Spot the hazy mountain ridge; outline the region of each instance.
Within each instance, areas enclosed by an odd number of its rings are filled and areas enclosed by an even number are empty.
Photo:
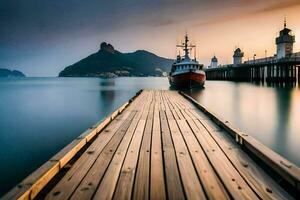
[[[0,77],[25,77],[25,74],[23,72],[16,70],[11,70],[4,68],[0,68]]]
[[[103,42],[100,46],[100,50],[95,53],[90,55],[74,64],[67,67],[59,73],[59,77],[76,77],[80,76],[103,77],[130,76],[162,76],[162,72],[168,72],[174,60],[160,57],[150,52],[143,50],[138,50],[134,52],[130,53],[122,53],[114,49],[112,45]]]

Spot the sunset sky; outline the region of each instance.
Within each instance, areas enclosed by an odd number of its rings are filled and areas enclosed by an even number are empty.
[[[200,62],[207,65],[215,52],[221,64],[232,63],[233,50],[237,45],[245,51],[245,59],[252,58],[254,53],[259,57],[263,57],[266,49],[268,56],[275,54],[275,38],[283,27],[283,20],[286,15],[288,28],[292,29],[296,37],[296,43],[293,51],[300,51],[300,0],[193,0],[97,0],[84,1],[80,0],[53,0],[49,1],[35,0],[0,0],[0,68],[19,69],[29,76],[57,76],[61,69],[98,50],[100,43],[105,40],[122,52],[130,52],[139,49],[145,49],[158,55],[171,58],[175,58],[175,45],[187,30],[193,42],[197,44],[197,57]]]

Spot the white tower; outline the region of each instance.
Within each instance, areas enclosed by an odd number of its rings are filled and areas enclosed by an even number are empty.
[[[240,48],[237,48],[234,52],[233,58],[233,62],[234,66],[237,66],[238,64],[242,64],[242,59],[244,55],[244,54],[241,50]]]
[[[277,59],[280,59],[285,57],[288,55],[293,53],[293,44],[295,41],[295,36],[291,34],[291,30],[287,28],[286,27],[286,20],[285,18],[284,25],[284,29],[280,31],[280,33],[279,37],[276,38],[277,52]]]
[[[218,60],[215,55],[214,56],[211,60],[211,63],[210,68],[217,68],[218,66]]]

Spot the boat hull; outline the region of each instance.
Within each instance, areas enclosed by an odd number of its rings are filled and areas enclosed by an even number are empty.
[[[206,78],[205,73],[187,72],[186,73],[182,73],[174,75],[169,76],[169,82],[172,87],[184,88],[188,88],[203,87],[205,83]]]

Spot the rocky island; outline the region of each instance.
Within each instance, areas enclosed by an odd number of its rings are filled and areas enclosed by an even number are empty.
[[[0,68],[0,77],[25,77],[25,74],[20,71],[16,70],[11,70],[3,68]]]
[[[137,76],[163,76],[168,72],[173,60],[161,57],[158,56],[150,52],[143,50],[138,50],[134,52],[130,53],[123,53],[114,49],[113,45],[103,42],[100,46],[100,50],[97,52],[81,60],[74,64],[67,67],[59,73],[59,77],[99,77],[108,78],[112,77]]]

